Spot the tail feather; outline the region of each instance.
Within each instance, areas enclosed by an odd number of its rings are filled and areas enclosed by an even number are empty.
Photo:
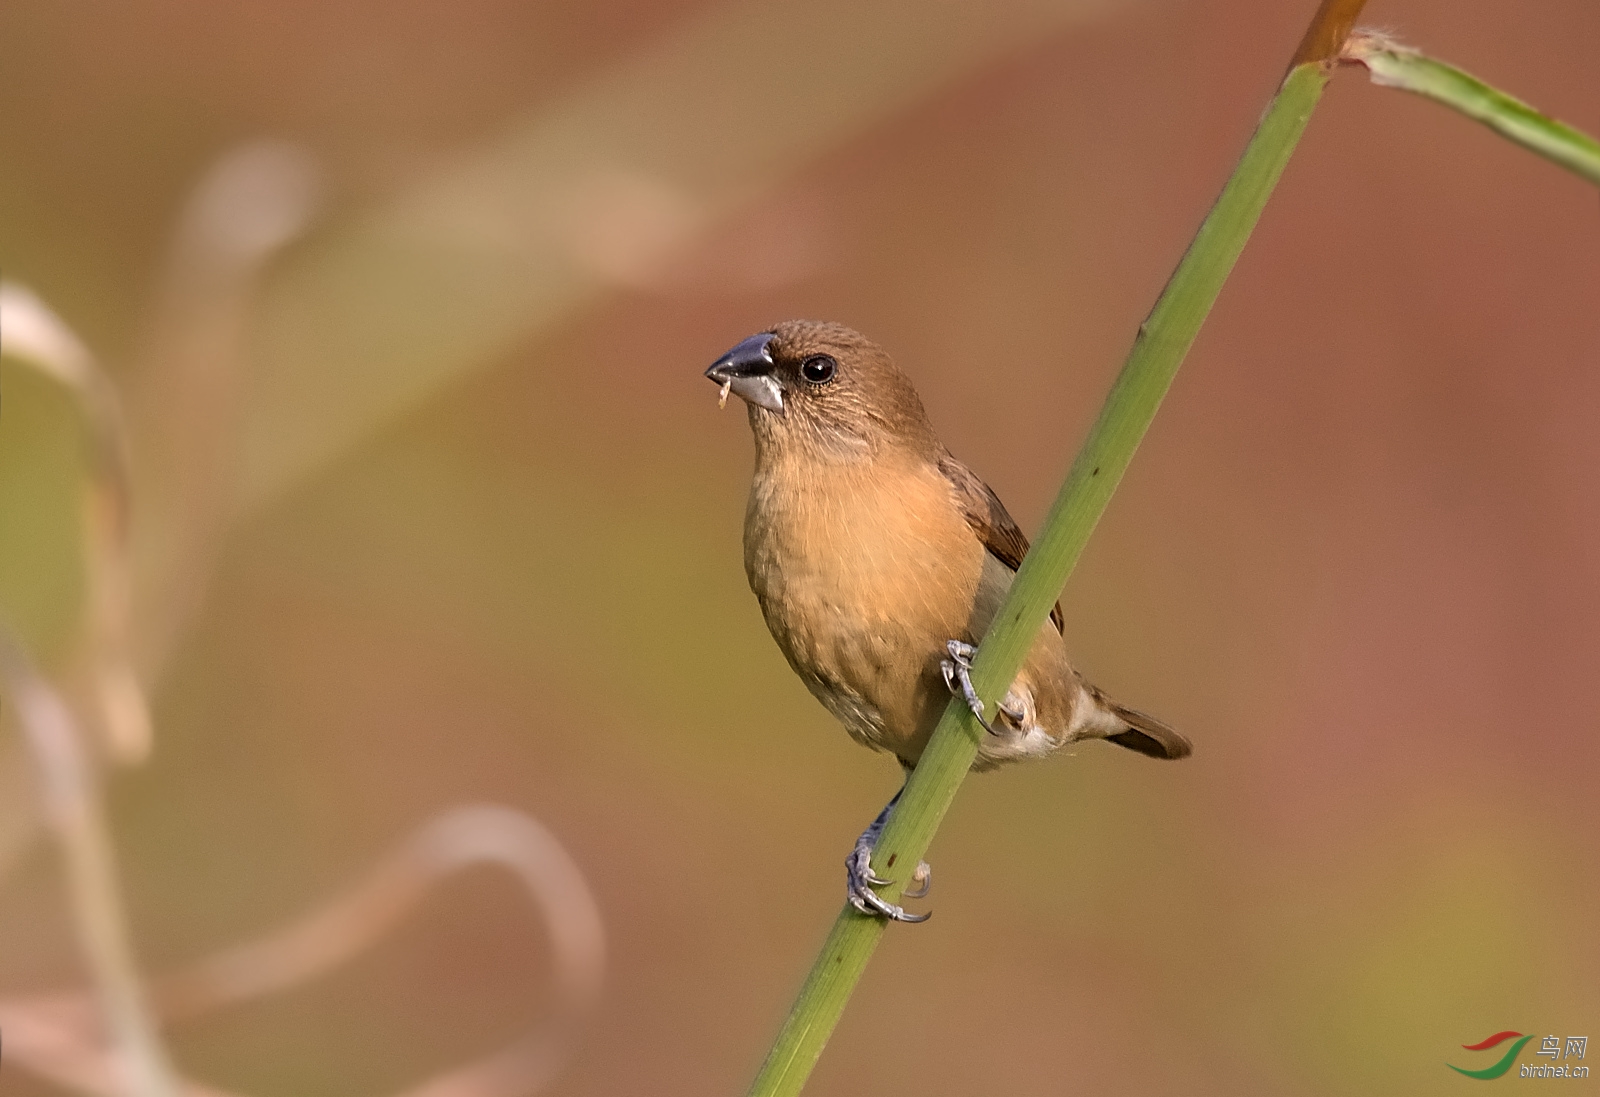
[[[1125,748],[1156,758],[1174,760],[1189,756],[1192,752],[1192,745],[1186,737],[1154,717],[1103,699],[1104,706],[1127,726],[1125,730],[1106,735],[1107,740]]]

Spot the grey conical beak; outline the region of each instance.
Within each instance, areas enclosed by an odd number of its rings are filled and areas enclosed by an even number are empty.
[[[784,414],[783,390],[774,374],[775,364],[767,345],[776,337],[771,333],[760,333],[740,342],[705,371],[705,376],[747,402],[778,414]]]

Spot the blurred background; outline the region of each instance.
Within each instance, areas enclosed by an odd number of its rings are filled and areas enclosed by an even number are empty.
[[[349,887],[416,828],[461,804],[499,803],[538,819],[582,872],[605,927],[605,984],[545,1093],[738,1094],[750,1081],[842,899],[842,856],[900,780],[894,762],[856,748],[794,677],[769,639],[741,570],[740,532],[752,450],[742,410],[720,414],[702,369],[737,340],[784,317],[837,318],[878,339],[911,372],[946,443],[992,484],[1033,534],[1135,331],[1247,139],[1315,7],[1311,0],[1097,0],[503,3],[56,4],[11,0],[0,9],[0,261],[61,320],[54,376],[29,362],[9,313],[0,436],[0,614],[76,711],[99,763],[134,948],[145,971],[166,972],[287,925]],[[1600,205],[1593,188],[1445,110],[1344,73],[1337,77],[1064,597],[1070,646],[1091,679],[1191,736],[1193,760],[1165,766],[1102,745],[969,781],[935,842],[931,924],[890,932],[812,1081],[814,1094],[1433,1094],[1472,1086],[1443,1064],[1486,1065],[1460,1046],[1502,1031],[1600,1036],[1600,699]],[[227,1093],[304,1096],[393,1093],[557,1021],[562,959],[540,914],[503,872],[468,867],[316,978],[170,1023],[170,1050],[181,1072]],[[1592,133],[1600,130],[1600,9],[1590,0],[1372,0],[1365,18]],[[10,723],[0,739],[0,996],[19,1003],[86,985],[64,874],[22,740]],[[121,399],[128,449],[130,577],[116,578],[116,492],[76,391],[93,355]],[[14,1097],[63,1092],[17,1065],[12,1027],[4,1085]]]

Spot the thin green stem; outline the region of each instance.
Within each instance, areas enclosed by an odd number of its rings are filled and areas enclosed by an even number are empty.
[[[1332,59],[1361,8],[1360,0],[1324,0],[1289,72],[1229,180],[1140,331],[1131,352],[1036,541],[980,647],[971,676],[980,695],[991,706],[1014,677],[1130,461],[1296,145],[1328,79]],[[801,1091],[887,924],[844,906],[750,1091],[751,1097],[787,1097]],[[965,705],[953,701],[936,729],[880,839],[874,857],[874,870],[892,882],[880,891],[890,902],[898,899],[975,758],[981,730]]]
[[[1341,53],[1341,62],[1365,66],[1374,84],[1406,90],[1444,104],[1480,122],[1510,140],[1550,160],[1596,185],[1600,185],[1600,141],[1540,112],[1529,105],[1448,64],[1401,45],[1377,31],[1361,30],[1351,36]]]

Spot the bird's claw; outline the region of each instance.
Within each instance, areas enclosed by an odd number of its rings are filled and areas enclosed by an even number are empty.
[[[870,848],[864,850],[858,847],[851,855],[853,863],[853,883],[869,885],[873,887],[880,887],[889,885],[892,881],[879,876],[872,870],[870,862]]]
[[[985,718],[985,705],[978,695],[970,679],[972,660],[976,650],[972,645],[953,639],[947,642],[947,650],[951,658],[941,661],[941,671],[947,688],[952,693],[961,695],[976,720],[989,734],[999,736],[999,732]]]
[[[931,866],[924,862],[919,862],[918,866],[913,875],[911,882],[913,886],[908,888],[902,892],[902,898],[917,899],[925,898],[931,888]]]
[[[859,841],[846,862],[848,902],[864,914],[881,916],[894,921],[909,923],[921,923],[931,917],[931,912],[911,915],[901,907],[884,899],[871,889],[875,886],[883,886],[891,882],[877,876],[872,870],[870,862],[872,845],[864,841]],[[912,879],[920,885],[919,890],[903,892],[904,897],[921,898],[927,894],[930,872],[923,862]]]
[[[890,801],[857,840],[854,848],[846,860],[847,876],[847,896],[849,903],[864,914],[881,916],[894,921],[917,923],[926,921],[932,914],[910,915],[901,907],[884,899],[871,889],[892,883],[874,872],[871,865],[871,857],[882,830],[900,797],[903,788]],[[931,877],[931,867],[920,861],[911,881],[915,888],[903,892],[902,897],[921,898],[927,894]]]

